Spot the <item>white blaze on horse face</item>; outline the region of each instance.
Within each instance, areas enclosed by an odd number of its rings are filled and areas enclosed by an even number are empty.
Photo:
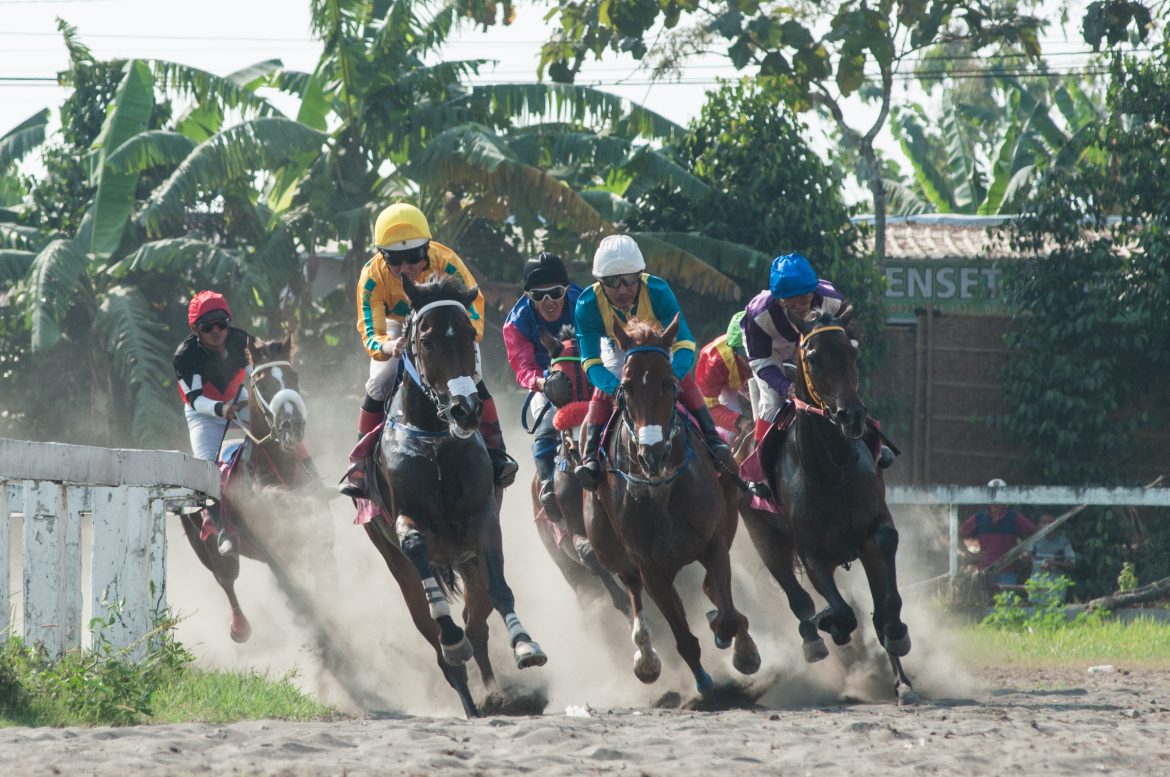
[[[467,376],[461,376],[447,381],[448,390],[451,397],[470,397],[474,395],[478,395],[478,391],[475,381],[471,378]]]
[[[646,425],[637,430],[638,441],[640,445],[648,446],[663,442],[664,438],[662,427],[658,425]]]
[[[278,416],[283,405],[290,404],[298,411],[301,418],[307,419],[307,409],[303,399],[294,389],[283,388],[273,396],[270,405],[271,411],[274,417]]]

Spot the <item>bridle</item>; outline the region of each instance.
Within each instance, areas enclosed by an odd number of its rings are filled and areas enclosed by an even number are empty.
[[[799,411],[821,416],[831,421],[836,422],[836,411],[825,402],[814,384],[806,358],[808,347],[808,341],[820,334],[835,331],[846,333],[845,326],[833,324],[815,327],[808,332],[801,334],[798,350],[801,371],[804,377],[805,386],[813,403],[806,403],[798,397],[793,398],[795,405]]]
[[[614,466],[607,467],[608,471],[612,472],[631,485],[654,487],[669,485],[679,478],[689,467],[693,452],[688,438],[684,435],[686,454],[683,461],[668,475],[658,478],[650,478],[638,476]],[[627,432],[630,441],[638,440],[637,431],[629,414],[624,392],[620,388],[615,398],[618,405],[618,416]],[[671,403],[670,430],[665,442],[668,450],[672,450],[681,426],[679,421],[676,400],[678,390],[677,381]],[[635,346],[624,353],[625,362],[635,353],[653,353],[663,356],[669,363],[671,359],[670,351],[660,346]],[[630,461],[635,461],[636,457],[626,454]]]
[[[257,438],[246,425],[240,424],[246,436],[256,445],[261,445],[274,437],[277,428],[276,414],[284,403],[291,403],[299,409],[302,418],[307,418],[307,409],[303,399],[297,390],[286,387],[281,368],[293,369],[289,360],[273,360],[253,366],[249,380],[249,395],[255,398],[269,429],[268,434],[261,438]],[[258,388],[258,381],[261,375],[269,371],[273,372],[272,377],[280,383],[280,389],[273,395],[271,400],[266,400]],[[276,441],[284,447],[280,439]]]
[[[447,431],[440,433],[426,432],[427,436],[446,436],[453,433],[452,429],[458,426],[452,415],[455,404],[454,398],[458,396],[470,396],[478,393],[475,380],[468,376],[460,376],[447,381],[448,399],[444,401],[424,372],[418,369],[411,357],[412,352],[417,357],[421,343],[421,337],[418,326],[424,315],[437,308],[450,306],[457,307],[466,314],[466,306],[457,300],[444,299],[428,303],[412,313],[407,326],[407,347],[402,356],[402,364],[406,373],[434,406],[439,419],[448,425]]]

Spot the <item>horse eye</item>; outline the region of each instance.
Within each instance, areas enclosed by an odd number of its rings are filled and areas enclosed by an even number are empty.
[[[432,339],[428,337],[420,339],[420,341],[423,348],[428,351],[433,350],[434,346],[434,343]]]

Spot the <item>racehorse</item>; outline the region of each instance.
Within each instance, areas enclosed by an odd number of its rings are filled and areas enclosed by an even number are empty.
[[[780,446],[775,446],[775,429],[766,436],[760,454],[773,493],[777,495],[778,514],[741,505],[746,527],[766,566],[788,596],[790,607],[798,619],[806,661],[813,663],[829,654],[816,629],[829,633],[837,645],[847,644],[858,624],[854,611],[845,601],[833,580],[836,567],[861,559],[874,602],[873,625],[895,673],[895,693],[901,701],[913,701],[913,689],[900,660],[912,647],[907,626],[901,621],[901,598],[897,590],[895,560],[899,537],[886,502],[883,475],[867,442],[867,413],[858,390],[856,347],[847,330],[854,313],[850,305],[836,317],[824,312],[804,320],[789,319],[800,333],[799,365],[785,364],[785,371],[795,387],[794,419]],[[798,556],[816,590],[829,603],[824,611],[815,614],[813,600],[794,577],[794,558]]]
[[[607,593],[614,607],[624,614],[629,615],[629,597],[597,557],[586,535],[583,504],[584,491],[572,473],[581,458],[573,435],[584,420],[592,387],[580,365],[574,328],[567,324],[556,338],[542,330],[541,339],[551,358],[544,391],[547,404],[538,413],[554,413],[554,427],[558,430],[557,467],[554,478],[554,490],[561,517],[558,522],[549,518],[538,498],[540,481],[538,472],[533,475],[531,495],[537,531],[550,556],[580,600],[594,599]],[[539,416],[533,426],[539,424]]]
[[[239,532],[239,554],[219,555],[213,524],[205,514],[195,513],[181,516],[184,530],[201,562],[211,571],[228,598],[232,613],[230,636],[238,643],[246,642],[251,634],[251,626],[241,608],[234,588],[239,572],[239,555],[273,565],[267,544],[256,541],[267,516],[258,515],[250,496],[266,487],[307,495],[316,498],[320,483],[309,463],[303,445],[307,409],[299,391],[299,377],[292,365],[293,336],[290,332],[283,340],[262,341],[252,338],[248,344],[251,372],[248,381],[248,415],[251,422],[245,428],[247,437],[239,449],[229,450],[230,461],[221,463],[224,496],[219,506],[226,524]]]
[[[479,714],[469,689],[465,663],[474,655],[488,693],[497,688],[487,649],[488,617],[494,606],[507,626],[516,665],[521,669],[543,665],[548,658],[516,617],[513,594],[505,579],[499,511],[503,492],[495,487],[491,463],[478,428],[483,407],[476,383],[475,331],[466,310],[479,293],[452,277],[417,286],[404,276],[403,286],[412,310],[406,330],[402,361],[406,374],[388,415],[376,457],[376,498],[383,510],[364,526],[399,585],[415,625],[432,646],[445,679],[455,689],[469,718]],[[457,591],[453,571],[462,579],[465,601],[463,619],[466,632],[451,617],[450,598]]]
[[[732,598],[729,549],[738,525],[737,486],[728,478],[718,478],[713,458],[707,453],[698,430],[677,406],[678,382],[671,369],[671,348],[679,326],[677,317],[661,332],[635,318],[623,330],[617,326],[613,333],[624,358],[615,412],[601,444],[607,471],[586,509],[586,532],[602,564],[618,575],[630,595],[632,639],[636,647],[634,673],[644,684],[657,681],[662,664],[653,646],[641,603],[643,585],[664,615],[675,637],[677,650],[691,670],[700,694],[713,690],[713,680],[702,666],[699,642],[689,629],[683,604],[673,584],[683,566],[698,560],[706,570],[702,589],[717,608],[707,614],[717,648],[734,647],[733,664],[740,673],[753,674],[761,665],[758,650],[748,631],[748,619],[736,610]]]

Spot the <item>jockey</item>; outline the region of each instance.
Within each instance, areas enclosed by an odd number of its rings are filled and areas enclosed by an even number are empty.
[[[531,407],[532,414],[541,418],[535,429],[532,450],[539,480],[538,498],[550,520],[559,521],[561,516],[554,492],[555,459],[559,435],[553,424],[555,410],[544,393],[551,357],[541,338],[542,332],[556,339],[560,339],[562,329],[573,324],[574,309],[582,289],[570,281],[564,263],[554,254],[542,252],[525,263],[523,274],[524,294],[514,305],[503,326],[503,336],[509,362],[520,385],[535,394]]]
[[[404,323],[411,311],[402,284],[403,274],[418,284],[457,274],[469,289],[476,286],[476,280],[453,250],[433,240],[426,217],[416,206],[398,202],[384,209],[377,218],[374,233],[375,253],[362,269],[357,290],[358,330],[371,361],[365,399],[359,412],[358,431],[363,436],[379,427],[384,422],[386,408],[392,396],[401,356],[405,348]],[[484,299],[481,291],[468,311],[476,336],[476,381],[483,408],[480,430],[490,456],[497,485],[506,486],[513,481],[519,466],[506,452],[495,403],[479,375],[480,356],[478,343],[482,339],[484,323]],[[342,494],[356,498],[367,497],[361,461],[353,463],[338,487]]]
[[[196,458],[216,461],[230,421],[246,417],[248,393],[246,382],[250,369],[247,345],[250,336],[245,331],[231,326],[231,311],[224,296],[214,291],[200,291],[191,299],[188,310],[188,321],[191,331],[176,350],[173,362],[179,390],[185,404],[184,408],[193,454]],[[235,547],[223,524],[220,511],[217,505],[208,509],[217,532],[218,551],[222,555],[233,553]]]
[[[761,292],[748,303],[742,323],[746,351],[754,376],[751,385],[756,441],[760,442],[786,403],[795,396],[794,387],[782,370],[782,363],[797,361],[801,335],[789,320],[789,315],[799,320],[805,319],[811,312],[836,314],[846,307],[843,296],[829,281],[820,279],[806,258],[797,252],[776,257],[771,265],[770,288]],[[881,444],[878,465],[884,468],[893,464],[894,454],[887,446]]]
[[[752,372],[746,357],[741,320],[745,313],[741,311],[731,318],[726,332],[700,350],[695,367],[695,381],[717,426],[725,430],[733,437],[750,426],[753,421],[749,411],[744,413],[744,408],[750,408],[750,397],[748,387]]]
[[[693,378],[688,375],[695,359],[695,343],[673,293],[666,281],[647,273],[644,258],[636,242],[627,235],[611,235],[602,239],[594,256],[593,274],[597,282],[582,292],[575,308],[575,324],[583,368],[595,388],[586,421],[587,431],[582,464],[573,471],[584,488],[595,491],[602,473],[598,455],[603,427],[613,413],[613,395],[618,388],[624,359],[613,340],[614,327],[623,326],[633,317],[666,327],[677,314],[679,318],[678,334],[672,347],[672,371],[680,383],[680,400],[699,423],[707,445],[720,467],[728,470],[732,462],[730,450],[719,434]]]

